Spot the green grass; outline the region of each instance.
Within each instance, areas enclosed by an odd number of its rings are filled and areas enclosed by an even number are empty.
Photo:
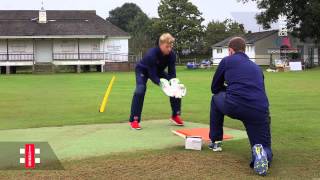
[[[76,124],[97,123],[122,122],[127,121],[130,111],[130,105],[135,85],[135,78],[133,73],[116,73],[116,80],[107,107],[106,113],[98,113],[99,106],[107,86],[113,74],[111,73],[93,73],[89,74],[68,74],[46,75],[22,75],[0,76],[0,117],[1,129],[21,128],[51,126],[56,126]],[[210,83],[213,72],[212,70],[196,71],[181,70],[179,73],[180,78],[188,87],[188,95],[184,100],[183,106],[184,116],[186,120],[198,122],[207,122],[210,98]],[[169,99],[161,92],[159,87],[153,85],[149,82],[144,108],[143,119],[160,119],[167,118],[171,115],[169,103]]]
[[[114,73],[89,73],[91,74],[67,74],[45,75],[20,75],[0,76],[0,129],[6,129],[83,124],[121,122],[126,122],[129,116],[131,100],[135,82],[133,73],[115,73],[117,77],[105,113],[98,113],[99,106],[108,83]],[[309,173],[319,167],[320,157],[320,83],[320,68],[302,72],[278,73],[265,73],[265,80],[267,92],[269,97],[272,120],[272,133],[273,147],[275,156],[274,165],[272,169],[273,175],[288,173],[299,174],[299,168],[304,167],[305,173]],[[210,86],[214,70],[187,70],[179,67],[178,76],[188,89],[188,94],[183,100],[183,116],[185,120],[194,122],[209,123],[209,106],[211,97]],[[158,87],[153,85],[149,81],[144,107],[143,120],[169,118],[170,112],[169,99],[163,95]],[[225,146],[231,154],[249,159],[248,140],[227,142]],[[242,124],[238,121],[226,118],[225,126],[234,128],[243,129]],[[305,174],[306,177],[314,177],[310,174]]]

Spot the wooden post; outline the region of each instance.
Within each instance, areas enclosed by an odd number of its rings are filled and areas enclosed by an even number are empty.
[[[52,73],[56,73],[56,66],[52,63],[51,67]]]
[[[77,73],[81,73],[81,66],[79,65],[76,66],[77,72]]]
[[[101,67],[101,72],[104,72],[104,64],[102,64]]]
[[[7,38],[6,43],[7,49],[6,53],[7,51],[6,58],[8,62],[9,60],[9,40]]]
[[[10,74],[10,66],[6,66],[6,74]]]
[[[32,65],[33,63],[32,68],[32,73],[35,73],[35,42],[36,44],[35,39],[33,39],[33,61]]]
[[[318,45],[318,64],[320,67],[320,45]]]
[[[80,39],[77,39],[78,51],[78,58],[80,61]]]

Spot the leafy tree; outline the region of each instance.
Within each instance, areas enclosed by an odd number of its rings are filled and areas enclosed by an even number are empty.
[[[227,32],[231,35],[240,34],[244,34],[245,32],[245,30],[243,24],[241,24],[237,22],[230,19],[227,19],[223,22],[225,23],[227,28]]]
[[[205,42],[205,47],[207,51],[208,52],[211,48],[211,46],[231,36],[236,35],[240,35],[245,33],[245,31],[243,25],[231,20],[232,19],[227,19],[223,21],[212,21],[208,24],[206,29],[205,32],[204,40]]]
[[[129,29],[129,25],[131,21],[133,21],[136,17],[136,16],[140,14],[144,14],[140,7],[133,3],[126,3],[119,7],[118,7],[114,9],[109,12],[109,17],[106,19],[109,21],[113,24],[119,27],[123,30],[127,32],[131,32],[132,29]]]
[[[293,34],[300,38],[301,40],[305,40],[307,38],[311,38],[315,40],[315,42],[319,42],[320,38],[320,1],[318,0],[238,0],[244,2],[252,1],[256,1],[258,8],[263,11],[256,17],[259,24],[262,24],[265,29],[270,28],[270,24],[277,21],[279,15],[283,15],[287,16],[287,25],[289,29],[293,30]]]
[[[202,22],[205,20],[202,18],[202,14],[195,5],[194,5],[188,0],[161,0],[158,9],[159,19],[156,19],[153,23],[153,30],[155,27],[156,33],[163,32],[170,32],[177,40],[175,46],[177,53],[179,53],[184,49],[190,49],[194,48],[194,44],[198,42],[203,34],[203,29]]]
[[[149,48],[153,45],[153,43],[150,36],[151,30],[151,21],[147,15],[142,11],[140,7],[133,3],[125,3],[125,4],[112,10],[109,13],[109,17],[106,19],[108,20],[115,25],[119,27],[130,34],[131,38],[129,41],[129,47],[130,53],[136,54],[140,54],[143,53]]]
[[[154,45],[154,40],[152,37],[152,30],[151,21],[146,14],[142,13],[139,13],[128,25],[128,29],[132,37],[131,37],[130,41],[130,45],[129,45],[132,52],[138,53],[145,53],[148,49]]]

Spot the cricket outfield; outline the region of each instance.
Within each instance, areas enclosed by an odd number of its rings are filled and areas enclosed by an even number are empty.
[[[34,171],[26,173],[25,171],[1,171],[0,176],[6,179],[17,177],[32,177],[36,179],[48,175],[58,175],[62,178],[93,179],[98,179],[102,177],[113,177],[138,179],[140,174],[145,174],[146,180],[156,176],[160,178],[183,178],[187,179],[198,178],[219,177],[223,179],[228,179],[235,177],[246,179],[256,177],[247,165],[250,158],[248,139],[241,139],[224,142],[224,152],[217,154],[204,148],[201,152],[184,150],[182,139],[172,134],[170,129],[175,129],[167,119],[170,115],[169,100],[161,93],[160,89],[149,82],[143,114],[142,131],[131,131],[127,122],[134,85],[134,73],[93,73],[89,74],[24,75],[0,76],[0,141],[48,141],[65,167],[65,171]],[[272,142],[275,158],[270,173],[267,178],[287,178],[292,179],[319,178],[320,156],[319,132],[320,68],[304,72],[293,73],[265,73],[266,88],[269,97],[272,120]],[[201,70],[189,71],[179,67],[177,75],[188,88],[188,94],[183,100],[183,117],[187,122],[187,127],[209,126],[210,85],[214,70]],[[111,92],[105,113],[98,112],[103,95],[112,75],[116,75],[117,79]],[[244,131],[243,125],[238,121],[226,118],[224,126]]]

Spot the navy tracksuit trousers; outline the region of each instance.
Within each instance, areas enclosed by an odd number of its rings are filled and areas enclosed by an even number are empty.
[[[148,75],[147,71],[141,70],[143,69],[136,68],[135,72],[136,74],[136,88],[133,97],[131,107],[131,114],[129,119],[130,123],[136,119],[139,123],[141,120],[141,115],[143,107],[144,99],[146,91],[146,87],[148,79]],[[179,115],[180,115],[181,111],[181,99],[170,97],[170,101],[172,112],[172,116]],[[167,73],[163,72],[157,75],[161,78],[163,78],[169,80]]]
[[[264,112],[242,106],[229,101],[226,97],[226,92],[222,91],[212,96],[211,104],[210,119],[210,132],[209,136],[212,142],[219,141],[223,141],[223,128],[224,116],[226,115],[234,119],[238,119],[242,121],[245,127],[252,148],[256,144],[262,144],[266,152],[268,157],[268,161],[271,162],[273,154],[272,155],[271,142],[270,123],[270,119],[269,112]],[[252,161],[254,161],[254,157],[252,155]]]

